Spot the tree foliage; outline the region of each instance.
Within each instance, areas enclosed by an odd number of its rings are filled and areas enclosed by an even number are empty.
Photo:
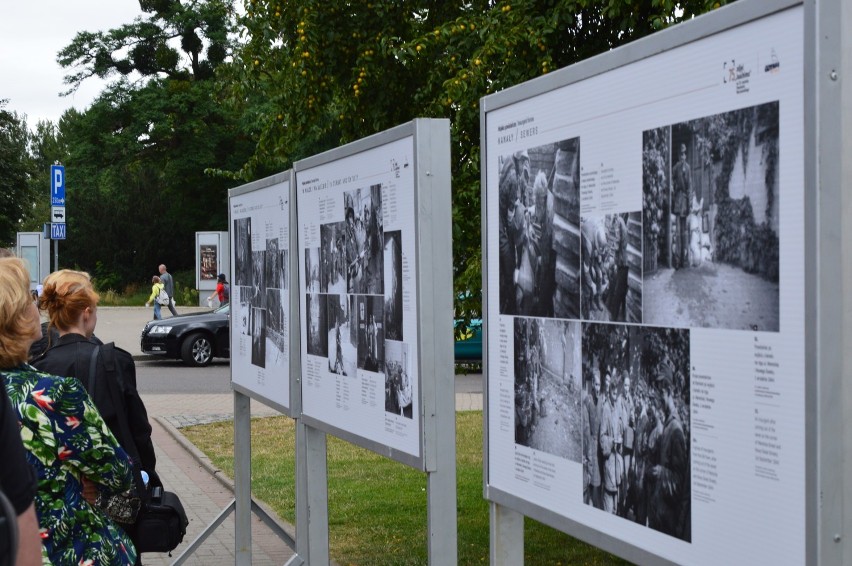
[[[29,180],[34,170],[32,160],[29,154],[29,134],[25,119],[6,109],[8,101],[0,98],[0,247],[13,247],[16,240],[16,233],[21,230],[23,223],[30,214],[31,204],[34,198]]]
[[[246,12],[241,18],[242,36],[232,64],[223,73],[233,103],[244,109],[257,144],[253,155],[235,175],[248,180],[262,170],[287,168],[294,161],[419,117],[439,117],[451,119],[455,286],[458,295],[457,314],[477,313],[480,308],[478,292],[481,281],[479,99],[484,96],[561,68],[639,38],[719,5],[711,0],[604,0],[524,0],[508,1],[478,0],[461,2],[374,0],[301,0],[289,3],[278,0],[246,0]]]

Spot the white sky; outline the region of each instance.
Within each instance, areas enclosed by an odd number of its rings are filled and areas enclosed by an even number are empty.
[[[8,99],[5,110],[26,114],[28,127],[33,131],[39,120],[58,121],[63,112],[71,106],[84,111],[104,87],[104,83],[96,77],[85,80],[75,94],[60,98],[59,93],[68,89],[63,83],[64,71],[56,61],[58,51],[68,45],[79,31],[105,31],[133,21],[136,16],[142,15],[138,0],[32,0],[20,2],[12,0],[3,3],[0,19],[0,99]]]

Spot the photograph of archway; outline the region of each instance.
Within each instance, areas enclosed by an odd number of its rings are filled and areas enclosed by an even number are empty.
[[[654,129],[643,132],[643,323],[663,326],[719,328],[777,332],[779,328],[779,282],[780,260],[779,227],[779,103],[770,102]]]

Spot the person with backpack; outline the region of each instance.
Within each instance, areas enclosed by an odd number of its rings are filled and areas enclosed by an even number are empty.
[[[109,428],[133,462],[135,491],[143,497],[146,492],[142,471],[148,474],[151,487],[161,484],[156,473],[156,458],[146,409],[137,391],[135,365],[130,353],[110,343],[104,344],[94,335],[97,319],[97,305],[99,298],[87,273],[69,270],[61,270],[51,274],[45,280],[40,306],[48,312],[50,326],[58,329],[59,337],[39,358],[32,361],[32,365],[39,370],[57,375],[75,377],[80,380]],[[123,523],[122,527],[137,545],[135,523]],[[154,286],[162,290],[162,283],[156,282]]]
[[[166,291],[165,286],[161,281],[159,276],[156,275],[152,277],[152,292],[145,304],[147,308],[153,301],[154,307],[154,320],[162,320],[161,307],[164,306],[169,305],[171,300]]]
[[[218,298],[219,306],[229,303],[230,297],[230,293],[229,284],[226,279],[226,275],[223,273],[219,273],[217,280],[217,285],[215,290],[208,298],[208,304],[214,298]]]

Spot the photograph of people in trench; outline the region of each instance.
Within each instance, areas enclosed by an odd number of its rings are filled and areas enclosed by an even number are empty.
[[[700,327],[779,332],[779,284],[780,262],[779,227],[779,105],[777,101],[700,118],[643,132],[643,322],[660,326]]]
[[[580,408],[581,366],[581,349],[580,322],[559,320],[516,317],[514,321],[515,383],[515,443],[580,463],[582,456],[582,422]]]
[[[381,185],[374,185],[368,188],[344,192],[344,232],[346,280],[348,293],[381,295],[384,291],[383,280],[383,222],[381,216]]]
[[[328,324],[327,341],[329,345],[328,368],[330,372],[345,376],[355,376],[357,364],[357,326],[352,316],[352,312],[354,308],[355,297],[349,297],[345,295],[328,295]]]
[[[580,311],[580,241],[578,237],[580,226],[580,197],[579,190],[580,138],[574,138],[501,156],[498,193],[500,314],[579,319]]]
[[[657,328],[600,323],[583,323],[583,413],[583,499],[585,504],[685,541],[691,542],[691,474],[690,451],[691,440],[690,399],[690,331],[686,329]]]
[[[385,411],[411,419],[413,418],[413,386],[411,371],[411,363],[408,344],[396,341],[385,341],[386,368],[385,375]]]
[[[642,322],[642,281],[641,277],[642,261],[641,242],[642,238],[641,211],[586,217],[581,218],[582,276],[582,298],[581,302],[582,318],[586,320],[624,322]]]

